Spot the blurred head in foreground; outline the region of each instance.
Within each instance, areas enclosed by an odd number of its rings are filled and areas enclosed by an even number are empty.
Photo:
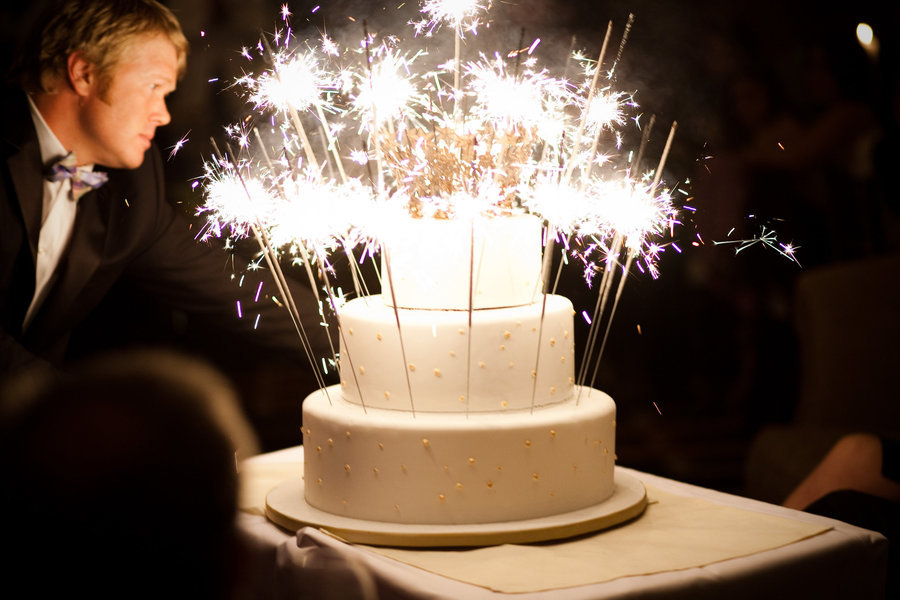
[[[5,479],[0,499],[4,536],[16,555],[8,571],[29,594],[81,591],[92,597],[160,597],[223,598],[232,587],[238,546],[234,520],[237,500],[236,452],[251,454],[255,449],[255,438],[240,411],[236,396],[226,379],[210,367],[191,358],[158,352],[141,351],[96,358],[65,375],[51,377],[41,372],[26,373],[2,392],[0,407],[0,469]]]

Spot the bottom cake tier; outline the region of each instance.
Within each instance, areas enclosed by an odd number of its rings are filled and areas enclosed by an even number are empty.
[[[614,492],[615,404],[607,394],[588,388],[577,388],[569,401],[546,407],[501,413],[419,413],[362,407],[342,400],[340,385],[312,393],[303,403],[304,485],[306,502],[317,509],[356,519],[413,524],[445,524],[486,523],[538,518],[572,511],[602,502]]]

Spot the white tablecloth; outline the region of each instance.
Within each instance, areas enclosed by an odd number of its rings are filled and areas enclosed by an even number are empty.
[[[595,583],[511,595],[455,578],[454,568],[468,561],[485,561],[485,554],[445,551],[394,551],[347,544],[311,527],[287,533],[262,516],[258,498],[243,496],[239,524],[254,548],[256,580],[251,583],[257,598],[305,598],[454,599],[465,598],[482,599],[513,598],[525,600],[616,598],[685,598],[690,600],[709,598],[882,598],[887,560],[887,541],[882,535],[844,523],[627,469],[646,485],[652,502],[654,489],[661,498],[697,499],[696,507],[710,501],[711,508],[765,515],[795,526],[802,532],[806,523],[809,536],[785,545],[699,566],[616,578]],[[277,484],[278,477],[300,476],[303,448],[295,447],[250,458],[244,472],[253,473],[255,486]],[[534,569],[513,552],[503,568],[513,582],[524,569]],[[575,541],[542,548],[550,557],[559,558],[574,547]],[[502,549],[489,556],[497,564],[504,565]],[[589,562],[572,560],[573,568],[587,571]],[[682,540],[668,539],[659,541],[677,549]],[[438,565],[439,575],[409,563],[426,567]],[[647,546],[648,556],[656,549]],[[622,548],[633,553],[636,548]]]

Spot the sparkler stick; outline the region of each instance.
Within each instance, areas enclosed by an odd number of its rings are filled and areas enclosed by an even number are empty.
[[[475,270],[474,266],[475,242],[475,222],[473,217],[470,226],[469,280],[468,307],[468,325],[467,348],[466,375],[466,416],[468,417],[471,404],[470,392],[472,352],[473,317],[474,305],[474,276]]]
[[[606,344],[611,327],[611,324],[617,308],[627,277],[631,265],[635,254],[635,250],[629,250],[626,261],[621,273],[616,293],[606,326],[603,338],[594,367],[589,388],[594,386],[599,366]]]
[[[655,193],[656,188],[659,183],[672,143],[677,126],[677,121],[673,121],[672,125],[659,162],[650,190],[651,193]]]
[[[604,335],[592,374],[590,386],[594,385],[600,362],[606,343],[614,315],[626,281],[627,275],[635,256],[635,250],[632,246],[628,251],[625,265],[620,276],[620,280],[607,323]],[[673,122],[654,177],[649,193],[654,194],[660,180],[677,127],[677,122]],[[605,307],[608,290],[608,283],[611,284],[611,279],[607,280],[606,276],[609,271],[608,267],[604,273],[604,283],[600,286],[605,289],[602,294],[603,298],[602,302]],[[616,256],[620,253],[621,241],[616,246],[612,256]],[[589,345],[589,351],[592,351],[593,341]]]
[[[459,106],[461,97],[460,90],[461,68],[461,34],[458,25],[455,32],[454,59],[454,115],[458,121],[460,113],[460,106]]]
[[[298,248],[301,254],[302,262],[310,282],[310,286],[314,294],[316,300],[320,307],[323,304],[318,290],[318,286],[313,273],[307,251],[302,241],[298,246]],[[335,350],[330,336],[328,336],[330,350],[333,358],[337,361],[337,354]],[[336,313],[337,308],[335,303],[331,304]],[[324,314],[322,314],[323,319],[324,321]]]
[[[286,301],[288,310],[301,341],[304,350],[312,366],[318,384],[325,394],[331,405],[331,399],[325,384],[324,378],[314,357],[311,345],[284,275],[263,230],[253,223],[252,229],[263,251],[264,258],[271,272],[278,291]]]
[[[571,38],[569,50],[567,54],[563,74],[563,79],[567,80],[571,61],[573,54],[576,41],[576,36],[573,34]]]
[[[518,81],[519,72],[519,68],[521,60],[521,55],[523,48],[525,29],[523,26],[520,31],[520,35],[519,42],[518,46],[516,50],[515,62],[514,79]]]
[[[582,115],[571,150],[569,163],[565,171],[563,182],[568,184],[575,166],[577,154],[580,150],[581,139],[583,135],[586,124],[588,113],[588,109],[593,99],[601,67],[610,37],[612,29],[612,21],[609,21],[607,29],[597,62],[584,109]]]
[[[371,107],[371,125],[372,129],[370,136],[374,142],[375,147],[377,170],[377,193],[380,195],[384,190],[384,180],[383,157],[380,138],[378,134],[378,123],[376,111],[376,104],[373,100]],[[374,84],[373,80],[371,58],[369,46],[370,40],[367,28],[367,21],[363,20],[365,55],[370,89],[374,97]]]
[[[346,240],[341,240],[342,245],[349,259],[354,287],[357,296],[361,295],[360,285],[357,276],[356,264],[352,254],[352,250]],[[308,278],[317,301],[320,301],[317,286],[310,267],[308,258],[305,247],[300,245],[303,251],[303,263],[306,268]],[[265,145],[257,128],[254,128],[253,131],[259,143],[259,147],[263,155],[270,170],[274,172],[275,168],[267,151]],[[332,345],[331,349],[333,357],[337,358],[336,354]],[[329,336],[329,343],[331,341]],[[324,320],[324,314],[322,316]]]
[[[340,242],[345,254],[348,259],[348,263],[355,292],[357,297],[369,294],[367,288],[363,294],[364,281],[360,277],[358,265],[354,256],[352,246],[343,238]]]
[[[410,367],[407,361],[404,342],[402,332],[398,304],[393,281],[390,256],[386,247],[382,243],[382,250],[387,277],[391,293],[393,309],[398,332],[398,337],[406,380],[409,394],[412,416],[415,417],[415,405],[411,385],[411,380],[409,372]]]
[[[267,264],[272,272],[274,281],[279,294],[286,300],[288,311],[301,342],[302,347],[311,365],[318,384],[331,402],[320,370],[312,351],[311,345],[298,311],[273,249],[264,231],[259,225],[258,219],[256,223],[251,223],[251,229],[259,244]],[[230,163],[243,188],[248,200],[253,201],[252,196],[240,171],[234,163]],[[211,139],[212,144],[221,164],[229,164],[216,145],[215,140]],[[233,154],[229,147],[229,152]]]
[[[617,235],[613,242],[612,247],[607,254],[607,265],[604,269],[598,291],[598,295],[591,321],[588,338],[585,347],[584,355],[577,378],[578,384],[583,387],[586,374],[595,343],[600,320],[599,315],[604,313],[611,285],[613,270],[611,266],[614,259],[620,253],[623,242],[622,236]]]
[[[644,129],[638,152],[636,157],[632,164],[630,172],[640,173],[640,166],[643,159],[643,155],[654,125],[655,123],[656,115],[655,114],[650,117],[648,124]]]
[[[342,182],[346,184],[348,180],[339,151],[337,142],[332,135],[326,118],[320,102],[316,102],[315,105],[318,116],[327,141],[327,148],[331,151],[337,168],[341,178]]]
[[[298,112],[293,103],[290,99],[286,99],[287,110],[295,129],[300,137],[302,146],[305,152],[310,167],[318,171],[320,167],[318,164],[309,139],[303,126],[300,120]],[[274,58],[274,54],[265,35],[261,35],[261,39],[266,51],[269,61],[272,65],[272,72],[278,81],[282,84],[281,75],[277,63]]]
[[[622,39],[621,39],[617,54],[609,73],[608,78],[613,79],[614,72],[623,53],[624,48],[630,32],[634,22],[634,14],[630,13],[628,17]]]
[[[329,297],[329,300],[337,317],[338,328],[338,332],[344,346],[344,352],[341,356],[341,359],[346,358],[348,362],[349,369],[353,375],[354,380],[364,414],[368,414],[367,407],[358,378],[357,372],[353,364],[351,355],[347,350],[349,347],[346,340],[345,334],[340,322],[340,318],[338,303],[333,294],[332,287],[329,280],[326,267],[320,257],[319,262],[320,272],[324,280],[325,285],[324,288]],[[329,337],[329,343],[331,343],[330,336]],[[332,353],[334,351],[332,346]]]
[[[536,401],[537,377],[542,342],[542,334],[546,313],[546,307],[548,296],[555,293],[561,273],[563,262],[561,259],[556,276],[550,295],[546,292],[546,277],[549,273],[549,268],[552,263],[552,256],[548,262],[547,256],[552,253],[552,249],[556,246],[548,241],[548,247],[545,251],[542,282],[544,282],[542,298],[542,306],[537,339],[537,349],[535,361],[534,377],[531,404],[531,414],[534,410]]]

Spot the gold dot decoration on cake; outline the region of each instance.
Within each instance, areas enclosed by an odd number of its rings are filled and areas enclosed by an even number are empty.
[[[468,459],[468,463],[471,465],[475,465],[474,464],[476,461],[477,460],[473,457],[469,457]]]
[[[527,439],[524,441],[524,445],[527,447],[531,447],[532,443],[531,440]]]
[[[508,364],[508,367],[511,369],[515,367],[515,363],[512,361],[511,360]]]
[[[465,335],[465,329],[463,328],[459,328],[458,331],[459,334],[461,335]]]
[[[505,351],[506,347],[505,345],[501,344],[499,348],[501,351]]]
[[[385,399],[388,400],[390,399],[390,395],[391,395],[389,391],[385,391],[384,394]]]
[[[384,450],[384,444],[382,442],[378,442],[377,447],[378,445],[379,450]]]
[[[323,484],[323,480],[320,476],[316,481],[317,485],[321,486]]]
[[[311,435],[311,431],[310,428],[307,427],[305,430],[305,432],[307,436]]]
[[[322,447],[321,445],[317,445],[316,448],[317,452],[322,452]]]
[[[437,495],[440,501],[444,501],[446,498],[445,494],[441,493]]]
[[[424,438],[423,437],[422,442],[423,447],[427,447],[426,448],[430,446],[430,441],[428,438]]]
[[[457,482],[456,485],[456,489],[458,490],[462,490],[463,486],[464,485],[460,482]]]
[[[349,464],[345,464],[344,466],[344,470],[348,473],[351,471],[351,467]]]
[[[414,363],[410,363],[409,366],[409,370],[413,372],[416,370],[416,367]]]
[[[328,438],[327,440],[327,444],[330,446],[334,446],[334,442],[333,438]]]
[[[379,472],[379,469],[377,467],[373,467],[373,474],[376,476],[378,476]]]
[[[460,395],[459,398],[460,403],[465,403],[466,401],[466,399],[464,395]]]
[[[406,473],[408,469],[406,464],[401,464],[400,467],[403,472]]]
[[[507,330],[506,332],[505,330],[503,335],[505,339],[510,339],[511,335],[511,332]]]
[[[532,378],[536,378],[537,374],[536,370],[532,369],[530,373]]]
[[[556,430],[552,429],[551,429],[549,433],[549,434],[551,438],[555,438],[557,434]]]
[[[349,335],[353,335],[354,332],[352,328],[348,328],[348,331]]]
[[[359,366],[358,369],[360,375],[364,375],[365,373],[365,367],[363,366]]]
[[[456,352],[454,350],[450,350],[449,353],[449,354],[451,357],[455,357],[456,356]]]
[[[494,483],[490,480],[487,480],[486,483],[486,487],[491,488],[493,488]]]
[[[564,339],[568,339],[569,338],[569,334],[568,330],[564,330],[563,335]]]
[[[536,481],[539,480],[539,474],[536,472],[532,474],[533,481],[534,480]]]
[[[565,356],[561,356],[560,359],[560,361],[563,365],[566,361],[566,357]],[[572,379],[571,376],[570,379]]]
[[[501,402],[501,407],[506,408],[508,405],[508,401],[504,400],[502,401]]]
[[[555,395],[556,391],[556,390],[555,386],[551,386],[550,391],[550,395]]]
[[[352,438],[351,437],[351,433],[348,429],[348,431],[345,431],[345,437],[348,439]]]
[[[479,361],[478,366],[483,369],[486,367],[486,363],[483,361]]]
[[[376,334],[376,338],[378,341],[382,341],[383,340],[383,336],[380,332]]]
[[[442,375],[441,371],[439,368],[435,368],[433,371],[435,376],[437,377],[441,377]]]
[[[549,341],[549,345],[552,347],[554,347],[556,344],[556,340],[553,338],[552,337]]]

